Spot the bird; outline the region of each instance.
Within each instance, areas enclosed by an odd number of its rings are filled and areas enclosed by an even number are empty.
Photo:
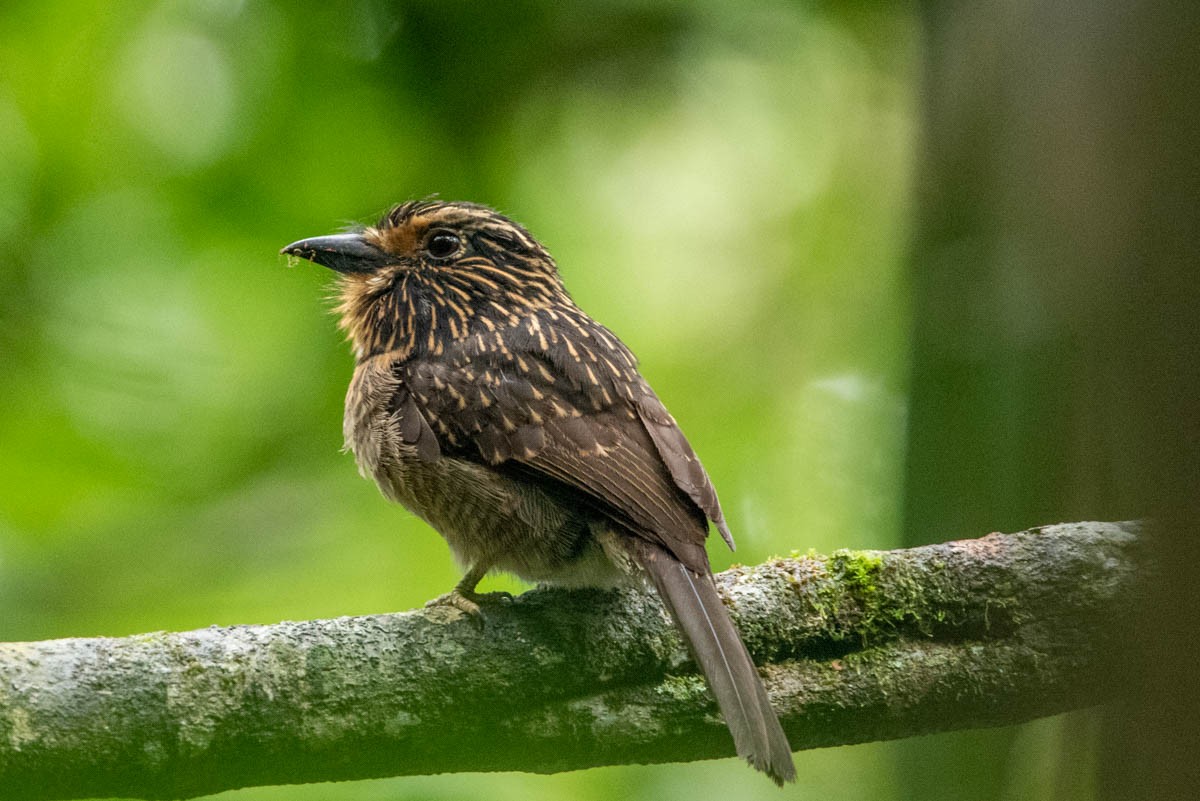
[[[507,572],[529,582],[572,587],[608,587],[637,582],[655,589],[704,676],[731,733],[736,753],[781,786],[796,777],[790,746],[759,675],[715,585],[705,545],[711,523],[732,550],[735,544],[710,478],[677,423],[639,371],[637,358],[616,335],[586,314],[568,294],[552,255],[522,225],[484,205],[435,199],[403,201],[373,225],[296,241],[280,251],[340,273],[336,309],[357,361],[345,401],[344,436],[362,474],[375,480],[383,494],[424,520],[441,534],[466,572],[450,593],[432,601],[479,615],[478,583],[491,571]]]

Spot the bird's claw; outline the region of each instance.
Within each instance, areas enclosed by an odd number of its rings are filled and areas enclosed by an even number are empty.
[[[507,603],[511,602],[512,597],[511,593],[500,591],[485,593],[478,593],[462,590],[457,588],[429,601],[425,605],[426,609],[447,606],[458,610],[478,621],[482,621],[483,615],[481,604],[494,602]]]

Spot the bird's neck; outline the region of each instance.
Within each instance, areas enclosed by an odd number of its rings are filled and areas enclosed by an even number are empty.
[[[552,298],[535,295],[516,302],[510,293],[502,304],[485,297],[464,297],[438,283],[407,273],[386,286],[356,277],[342,281],[337,311],[340,315],[340,325],[347,333],[359,363],[385,352],[402,361],[427,355],[439,356],[455,343],[473,337],[494,338],[497,333],[520,326],[543,309],[578,310],[564,291]]]

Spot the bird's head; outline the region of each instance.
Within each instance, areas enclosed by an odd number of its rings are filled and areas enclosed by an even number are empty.
[[[522,226],[486,207],[471,203],[428,200],[402,203],[383,216],[376,225],[349,232],[300,240],[281,249],[283,254],[306,259],[341,273],[339,313],[360,358],[395,350],[411,353],[437,349],[437,342],[478,333],[481,326],[494,329],[496,325],[514,324],[525,312],[567,299],[552,256]]]

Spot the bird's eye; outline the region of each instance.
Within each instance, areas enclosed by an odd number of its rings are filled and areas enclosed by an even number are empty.
[[[457,253],[461,246],[461,237],[451,232],[442,230],[433,232],[428,238],[426,244],[426,251],[432,258],[446,258]]]

